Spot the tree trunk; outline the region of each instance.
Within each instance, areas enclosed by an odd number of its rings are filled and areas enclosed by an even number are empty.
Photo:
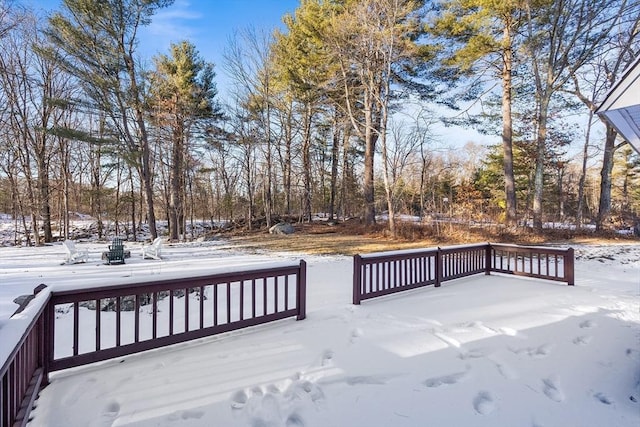
[[[376,140],[377,140],[374,128],[374,121],[373,100],[371,94],[365,89],[364,105],[365,129],[365,142],[363,194],[364,198],[364,211],[363,215],[365,225],[371,225],[375,224],[375,210],[374,175],[374,163]]]
[[[303,202],[303,213],[302,217],[303,221],[311,222],[311,153],[311,136],[312,114],[312,106],[310,102],[307,102],[305,106],[303,125],[304,126],[303,133],[302,159],[303,161],[303,183],[304,187]]]
[[[610,215],[611,207],[611,194],[612,172],[614,163],[615,143],[617,133],[608,123],[606,126],[606,136],[604,150],[601,173],[600,193],[598,214],[596,222],[596,230],[599,231],[603,229]]]
[[[349,128],[345,127],[343,131],[342,145],[343,149],[342,168],[341,197],[341,207],[343,219],[351,215],[351,209],[347,199],[350,191],[351,168],[349,161],[350,135]]]
[[[129,171],[130,193],[130,203],[131,225],[132,223],[131,230],[134,242],[136,239],[137,234],[136,229],[136,202],[134,182],[133,178],[133,174],[131,170]],[[127,240],[129,237],[127,234]],[[128,235],[128,230],[127,233]]]
[[[537,125],[538,127],[536,141],[536,154],[534,182],[533,217],[533,228],[537,231],[541,231],[543,227],[543,204],[544,182],[544,174],[546,151],[547,125],[549,100],[547,95],[543,93],[539,100],[537,119]]]
[[[284,138],[285,146],[285,152],[283,166],[283,183],[285,195],[285,212],[287,215],[291,214],[291,172],[292,150],[293,129],[292,109],[290,104],[287,109],[287,116],[284,130],[285,134]]]
[[[38,159],[38,182],[40,205],[40,217],[42,221],[44,242],[49,243],[53,241],[51,222],[50,190],[48,175],[48,168],[45,161]]]
[[[338,169],[340,146],[340,136],[338,111],[337,108],[334,113],[333,133],[331,155],[331,167],[330,190],[329,220],[333,220],[335,215],[335,209],[337,190]]]
[[[593,111],[590,107],[585,138],[585,142],[583,148],[583,154],[578,189],[578,202],[576,216],[576,228],[581,228],[583,223],[584,207],[584,194],[587,170],[588,152],[593,116]]]
[[[156,220],[154,206],[154,198],[152,181],[151,154],[149,143],[140,91],[137,82],[137,78],[134,59],[125,51],[123,46],[123,56],[130,81],[130,93],[133,100],[134,112],[138,135],[137,135],[139,143],[135,143],[129,134],[129,141],[130,146],[136,146],[141,154],[139,169],[141,184],[144,191],[147,213],[148,225],[152,240],[158,237],[156,225]],[[126,119],[123,123],[126,124]]]
[[[180,221],[182,209],[181,197],[182,191],[181,184],[182,180],[183,150],[183,141],[182,132],[180,126],[176,125],[173,132],[172,156],[172,162],[170,174],[169,216],[169,239],[176,241],[180,239]]]
[[[503,156],[503,164],[505,183],[506,215],[506,223],[512,226],[517,224],[517,205],[514,174],[513,167],[513,148],[512,115],[511,111],[512,99],[512,57],[511,40],[510,23],[506,22],[504,32],[504,43],[506,47],[503,52],[503,62],[502,79],[503,83],[502,104],[502,113],[503,125],[502,134]]]
[[[269,81],[267,76],[265,87],[265,100],[266,119],[264,124],[266,133],[265,137],[266,141],[265,160],[266,164],[265,203],[264,209],[265,213],[266,227],[270,228],[272,224],[272,209],[273,211],[272,182],[272,154],[271,131],[271,107],[269,97]]]

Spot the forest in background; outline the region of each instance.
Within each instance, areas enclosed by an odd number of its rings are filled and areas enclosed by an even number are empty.
[[[215,69],[190,41],[176,41],[166,53],[155,56],[149,65],[139,54],[139,31],[159,9],[172,5],[170,0],[64,0],[61,9],[43,17],[16,1],[0,0],[0,212],[8,214],[22,227],[27,245],[67,238],[74,211],[94,217],[100,238],[105,234],[104,224],[122,224],[133,237],[142,226],[155,238],[157,220],[167,221],[170,240],[181,240],[192,222],[230,220],[245,227],[270,226],[284,217],[308,223],[318,211],[330,219],[358,218],[369,227],[383,214],[390,234],[395,237],[401,214],[428,220],[487,222],[541,230],[546,222],[595,226],[598,230],[635,224],[640,214],[640,156],[594,113],[598,103],[639,53],[640,3],[636,0],[449,0],[437,2],[402,0],[303,0],[294,14],[283,17],[285,29],[266,34],[246,28],[228,43],[221,68],[231,81],[226,99],[219,99]],[[473,127],[495,137],[501,144],[487,147],[470,141],[449,141],[456,127]],[[438,135],[437,124],[447,121],[449,136]]]

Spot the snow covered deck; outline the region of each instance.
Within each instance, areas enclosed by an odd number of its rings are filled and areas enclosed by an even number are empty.
[[[447,425],[501,426],[524,425],[636,426],[640,419],[638,396],[640,348],[638,341],[639,247],[619,249],[583,250],[576,264],[576,286],[496,275],[463,278],[436,288],[424,288],[367,302],[360,306],[351,305],[351,257],[308,257],[308,318],[301,322],[289,320],[51,374],[51,384],[41,392],[30,426],[170,426],[392,426]],[[170,276],[205,259],[189,260],[188,251],[173,250],[162,265],[154,265],[155,273]],[[232,264],[291,258],[291,254],[256,256],[227,253],[208,263]],[[97,267],[88,265],[65,270],[68,281],[76,272],[90,272]],[[124,276],[145,276],[141,266],[118,270]],[[15,275],[0,268],[0,273],[11,279]]]

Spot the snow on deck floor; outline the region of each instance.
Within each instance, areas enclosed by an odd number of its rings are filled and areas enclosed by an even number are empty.
[[[308,257],[308,318],[302,321],[288,320],[53,374],[51,384],[41,392],[30,426],[249,426],[253,427],[404,426],[636,426],[640,424],[640,362],[639,324],[640,250],[634,248],[621,259],[579,257],[576,266],[576,286],[495,275],[472,277],[393,296],[351,305],[351,258],[341,257]]]

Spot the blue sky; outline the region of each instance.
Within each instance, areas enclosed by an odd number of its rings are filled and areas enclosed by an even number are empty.
[[[217,76],[216,80],[221,94],[225,92],[226,80],[222,65],[224,50],[235,31],[250,28],[269,32],[278,27],[283,29],[282,18],[286,13],[293,13],[299,4],[299,0],[176,0],[172,6],[160,10],[153,18],[152,23],[141,32],[139,54],[148,59],[159,53],[167,53],[171,43],[187,39],[194,44],[204,59],[215,64]],[[62,0],[24,0],[24,2],[47,11],[57,10],[61,8]]]

